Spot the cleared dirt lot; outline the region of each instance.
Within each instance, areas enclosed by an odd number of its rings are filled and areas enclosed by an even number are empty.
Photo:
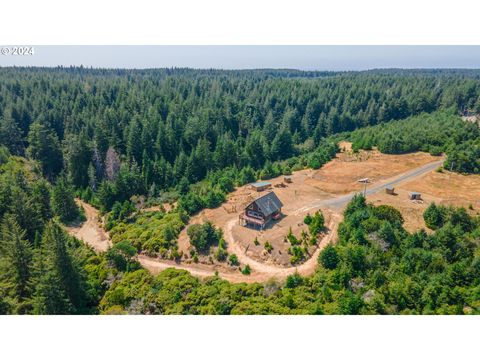
[[[480,175],[463,175],[443,170],[443,172],[432,171],[411,181],[404,182],[395,189],[397,196],[388,195],[382,192],[371,196],[367,199],[377,205],[384,204],[391,205],[400,210],[405,219],[405,228],[410,231],[415,231],[425,227],[423,219],[423,212],[431,202],[459,207],[464,207],[472,214],[480,214]],[[408,193],[412,191],[420,192],[424,201],[416,203],[408,200]],[[474,210],[468,209],[471,204]]]
[[[339,153],[336,158],[325,165],[319,170],[314,173],[311,178],[307,180],[308,184],[331,194],[344,194],[362,190],[362,185],[356,181],[363,178],[368,178],[374,183],[381,182],[412,169],[442,159],[439,157],[431,156],[430,154],[421,152],[399,155],[391,155],[383,154],[376,150],[370,151],[361,151],[357,153],[346,151]],[[342,142],[341,148],[349,148],[348,143]]]
[[[223,278],[233,282],[263,282],[271,278],[282,279],[296,272],[303,275],[310,275],[316,268],[318,255],[323,247],[336,239],[337,228],[342,219],[341,212],[354,193],[361,191],[364,187],[356,180],[367,177],[372,180],[367,189],[367,201],[377,205],[388,204],[398,208],[406,220],[405,227],[412,231],[424,227],[423,212],[431,202],[467,207],[472,203],[474,213],[480,211],[480,176],[474,175],[466,176],[445,171],[441,173],[435,171],[444,159],[423,153],[401,155],[386,155],[373,151],[351,154],[349,143],[345,143],[346,150],[318,171],[306,170],[295,172],[292,176],[292,182],[284,187],[272,187],[284,205],[282,211],[284,216],[263,231],[256,230],[239,225],[238,217],[245,205],[265,192],[258,193],[245,186],[238,188],[228,196],[228,201],[215,209],[207,209],[192,217],[189,224],[211,221],[223,230],[229,253],[236,254],[242,266],[249,265],[252,270],[251,276],[243,276],[237,267],[215,261],[211,256],[200,256],[200,263],[194,263],[189,255],[190,245],[186,230],[181,231],[178,248],[184,252],[184,258],[179,262],[139,255],[139,262],[154,274],[169,267],[187,270],[199,277],[211,276],[216,273]],[[327,231],[320,236],[317,246],[311,246],[309,250],[310,258],[296,266],[290,265],[289,244],[283,240],[290,228],[297,237],[308,228],[302,223],[306,213],[312,213],[319,209],[324,213]],[[87,221],[69,229],[70,233],[82,239],[99,251],[105,251],[110,243],[108,235],[98,223],[98,210],[80,201],[86,211]],[[407,198],[410,191],[422,192],[423,202],[412,202]],[[387,184],[395,186],[396,196],[386,194],[384,188]],[[264,244],[267,240],[273,245],[273,252],[265,252]],[[283,176],[270,180],[273,185],[283,183]],[[260,244],[254,245],[255,236]],[[157,211],[156,207],[147,211]]]
[[[257,230],[241,226],[238,222],[238,216],[248,202],[266,192],[257,193],[244,185],[228,196],[228,201],[217,209],[207,209],[192,218],[190,223],[201,223],[208,220],[224,230],[226,237],[236,244],[242,252],[252,259],[278,267],[290,267],[289,243],[284,240],[290,228],[298,239],[303,231],[308,232],[308,228],[303,222],[304,217],[320,208],[328,224],[333,214],[340,214],[343,207],[349,200],[348,194],[363,191],[363,186],[357,180],[368,177],[372,182],[369,187],[377,187],[373,192],[382,193],[378,187],[389,181],[395,179],[423,166],[441,161],[442,157],[435,157],[425,153],[420,153],[401,155],[389,155],[381,154],[377,150],[365,151],[355,154],[351,153],[349,143],[341,143],[341,148],[345,149],[337,157],[319,170],[304,170],[296,172],[292,175],[292,182],[284,187],[275,187],[276,184],[283,183],[283,176],[270,180],[273,189],[284,205],[282,210],[283,218],[274,222],[264,230]],[[411,224],[422,213],[425,205],[412,203],[405,194],[404,202],[397,201],[397,205],[403,206],[402,212],[412,217]],[[187,255],[191,249],[185,229],[180,235],[179,248]],[[381,193],[367,196],[369,201],[381,201]],[[217,263],[209,257],[200,257],[201,263]],[[265,250],[264,245],[267,240],[274,248],[270,253]],[[309,250],[310,255],[314,252],[316,247],[312,246]],[[427,200],[441,200],[432,197]],[[259,245],[254,244],[256,238]],[[400,195],[397,200],[404,198]],[[413,208],[416,212],[410,213]]]
[[[252,258],[270,264],[281,266],[290,266],[290,256],[288,252],[289,244],[284,240],[290,228],[295,236],[300,237],[303,230],[308,232],[307,226],[302,222],[308,211],[298,210],[314,199],[327,199],[330,195],[304,182],[314,173],[310,170],[304,170],[292,174],[292,183],[276,189],[275,184],[283,183],[283,176],[268,181],[272,183],[272,188],[284,205],[282,209],[283,217],[278,221],[272,222],[263,230],[257,230],[239,225],[238,218],[245,205],[254,199],[266,193],[266,191],[258,193],[247,186],[242,186],[228,196],[228,201],[218,208],[204,210],[192,218],[189,224],[200,223],[208,220],[226,232],[228,223],[235,242],[241,247],[242,251]],[[179,249],[188,254],[191,248],[185,229],[179,235]],[[271,253],[265,251],[264,245],[267,240],[273,247]],[[329,211],[323,211],[327,224],[331,217]],[[200,257],[200,262],[211,262],[210,258]],[[309,253],[315,252],[316,246],[310,246]],[[253,244],[256,237],[260,245]]]

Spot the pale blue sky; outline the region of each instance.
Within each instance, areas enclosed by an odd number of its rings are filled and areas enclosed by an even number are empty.
[[[107,68],[146,68],[179,67],[233,69],[268,68],[286,68],[308,70],[361,70],[377,68],[480,68],[480,46],[35,46],[35,56],[24,56],[0,55],[0,66],[62,66],[78,65]]]

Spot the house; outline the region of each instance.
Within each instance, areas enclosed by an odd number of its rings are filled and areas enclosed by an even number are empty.
[[[263,181],[261,182],[252,183],[250,187],[258,192],[264,191],[265,190],[271,188],[271,184],[270,182]]]
[[[389,186],[388,185],[385,189],[386,193],[390,195],[395,195],[395,192],[393,187]]]
[[[272,191],[254,200],[246,206],[243,212],[239,216],[239,220],[241,224],[246,226],[251,225],[255,227],[259,227],[262,229],[272,220],[276,220],[280,218],[281,214],[281,209],[283,205],[275,193]]]
[[[422,200],[421,195],[421,193],[415,192],[410,192],[409,195],[409,199],[412,200]]]

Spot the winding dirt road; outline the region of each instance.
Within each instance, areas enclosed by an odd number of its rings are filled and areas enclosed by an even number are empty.
[[[175,268],[188,271],[194,276],[207,277],[217,274],[222,278],[232,282],[263,282],[273,278],[281,280],[296,272],[302,275],[309,275],[313,273],[317,265],[317,259],[320,252],[327,244],[335,240],[338,226],[342,218],[340,210],[352,199],[355,193],[323,200],[315,199],[308,205],[298,209],[298,213],[304,213],[316,208],[329,208],[333,211],[330,221],[327,225],[328,231],[321,240],[318,247],[309,259],[299,266],[281,267],[256,261],[245,254],[245,250],[236,242],[232,234],[232,229],[236,222],[236,218],[229,221],[224,231],[229,253],[236,254],[241,264],[250,266],[252,273],[248,276],[241,274],[238,270],[226,268],[222,266],[190,263],[177,263],[172,261],[140,255],[138,257],[139,262],[147,269],[154,274],[169,268]],[[106,251],[111,244],[108,234],[99,224],[98,210],[80,200],[76,201],[84,208],[87,219],[81,226],[68,227],[68,232],[90,245],[98,252]],[[391,186],[414,179],[431,171],[441,165],[443,160],[427,164],[387,180],[381,183],[370,186],[366,192],[368,196],[383,190],[386,186]]]

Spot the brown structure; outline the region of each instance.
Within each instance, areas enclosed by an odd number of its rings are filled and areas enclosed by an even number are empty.
[[[272,220],[276,220],[280,218],[281,214],[282,203],[273,191],[272,191],[256,199],[247,205],[243,212],[239,216],[239,220],[241,224],[246,226],[251,225],[262,229]]]
[[[287,183],[292,183],[292,179],[291,176],[285,176],[284,178],[284,182]]]
[[[263,190],[270,189],[271,187],[271,183],[269,182],[264,181],[260,182],[252,183],[251,186],[252,189],[257,191],[258,192],[265,191]]]
[[[395,192],[393,187],[388,186],[388,187],[385,188],[386,193],[390,195],[395,195]]]
[[[412,200],[422,200],[421,194],[417,192],[412,192],[410,193],[409,194],[409,199]]]

